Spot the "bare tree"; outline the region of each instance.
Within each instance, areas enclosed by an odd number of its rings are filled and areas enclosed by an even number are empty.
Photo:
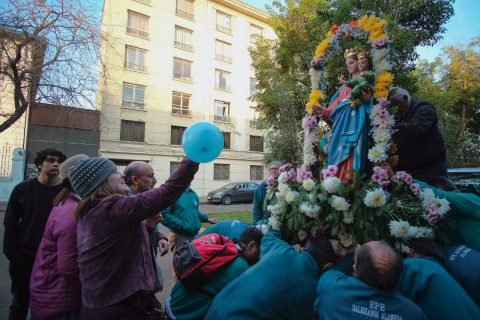
[[[99,69],[102,65],[100,58],[100,44],[103,40],[101,30],[101,11],[86,0],[2,0],[0,4],[0,73],[1,95],[12,97],[13,101],[0,100],[0,133],[6,130],[37,102],[56,104],[77,107],[94,108]]]

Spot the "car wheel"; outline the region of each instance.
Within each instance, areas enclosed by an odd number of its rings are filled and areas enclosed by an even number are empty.
[[[230,205],[232,203],[232,199],[230,195],[227,195],[223,197],[222,200],[223,204],[226,205]]]

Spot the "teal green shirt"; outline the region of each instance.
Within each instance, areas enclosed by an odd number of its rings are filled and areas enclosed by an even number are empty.
[[[409,320],[425,320],[427,319],[420,308],[414,303],[401,295],[395,291],[386,291],[374,288],[354,277],[348,276],[341,272],[337,271],[327,271],[321,277],[317,289],[317,297],[315,305],[315,311],[318,317],[323,320],[350,319],[366,319]]]
[[[315,290],[319,275],[319,268],[317,263],[308,252],[298,252],[290,245],[277,237],[274,233],[271,232],[262,238],[260,261],[223,289],[215,298],[205,318],[212,320],[243,320],[252,319],[257,320],[290,319],[301,320],[306,319],[310,320],[313,316],[313,305],[315,297]]]
[[[192,291],[188,289],[179,281],[177,281],[170,295],[170,309],[177,320],[184,320],[203,319],[215,297],[224,287],[238,277],[249,268],[249,265],[245,259],[241,257],[238,257],[221,270],[211,279],[207,281],[200,291]]]
[[[480,311],[478,307],[464,290],[435,259],[427,257],[421,258],[409,258],[404,260],[404,268],[397,287],[399,293],[415,302],[423,311],[429,320],[464,319],[480,319]]]
[[[238,240],[240,236],[247,228],[253,226],[238,220],[226,220],[217,223],[196,236],[194,237],[197,238],[207,234],[217,233],[223,236],[227,237],[231,239],[236,239]]]
[[[162,212],[163,216],[162,224],[164,225],[174,232],[187,237],[193,237],[197,234],[201,227],[202,223],[208,221],[208,216],[198,210],[199,204],[199,199],[196,193],[190,188],[188,188],[173,205],[167,208]]]

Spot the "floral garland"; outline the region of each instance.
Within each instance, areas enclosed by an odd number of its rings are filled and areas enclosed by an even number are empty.
[[[388,154],[392,147],[391,138],[393,122],[389,120],[393,119],[388,110],[389,104],[386,99],[394,78],[391,72],[391,65],[389,59],[389,45],[391,41],[385,32],[386,21],[377,17],[365,15],[359,20],[354,19],[349,23],[338,26],[333,24],[325,39],[320,42],[315,51],[314,57],[310,64],[310,73],[312,88],[309,99],[306,105],[306,115],[303,122],[304,136],[304,157],[302,167],[307,168],[314,164],[317,159],[312,146],[317,144],[319,132],[319,128],[308,126],[313,121],[305,119],[314,116],[324,101],[325,84],[322,82],[325,66],[331,55],[340,49],[339,39],[351,37],[365,39],[370,42],[373,68],[376,74],[374,91],[374,95],[379,101],[374,107],[375,112],[371,112],[370,121],[379,125],[373,127],[370,133],[375,143],[369,151],[369,159],[375,164],[379,164],[388,160]],[[383,115],[383,119],[377,119],[378,115]]]

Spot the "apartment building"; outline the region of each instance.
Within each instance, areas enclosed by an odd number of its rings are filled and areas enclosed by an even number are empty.
[[[254,103],[248,98],[255,90],[256,82],[248,50],[257,36],[272,38],[276,36],[267,23],[268,14],[237,0],[104,0],[102,26],[110,41],[103,46],[103,55],[106,65],[100,81],[97,100],[102,113],[101,120],[100,154],[113,160],[121,169],[132,160],[148,161],[153,167],[160,184],[165,181],[178,164],[184,155],[181,145],[182,134],[190,124],[200,121],[210,121],[219,127],[225,138],[224,149],[217,160],[201,165],[192,186],[201,195],[230,182],[243,181],[262,181],[266,173],[262,161],[265,150],[263,133],[254,127],[257,116]]]

